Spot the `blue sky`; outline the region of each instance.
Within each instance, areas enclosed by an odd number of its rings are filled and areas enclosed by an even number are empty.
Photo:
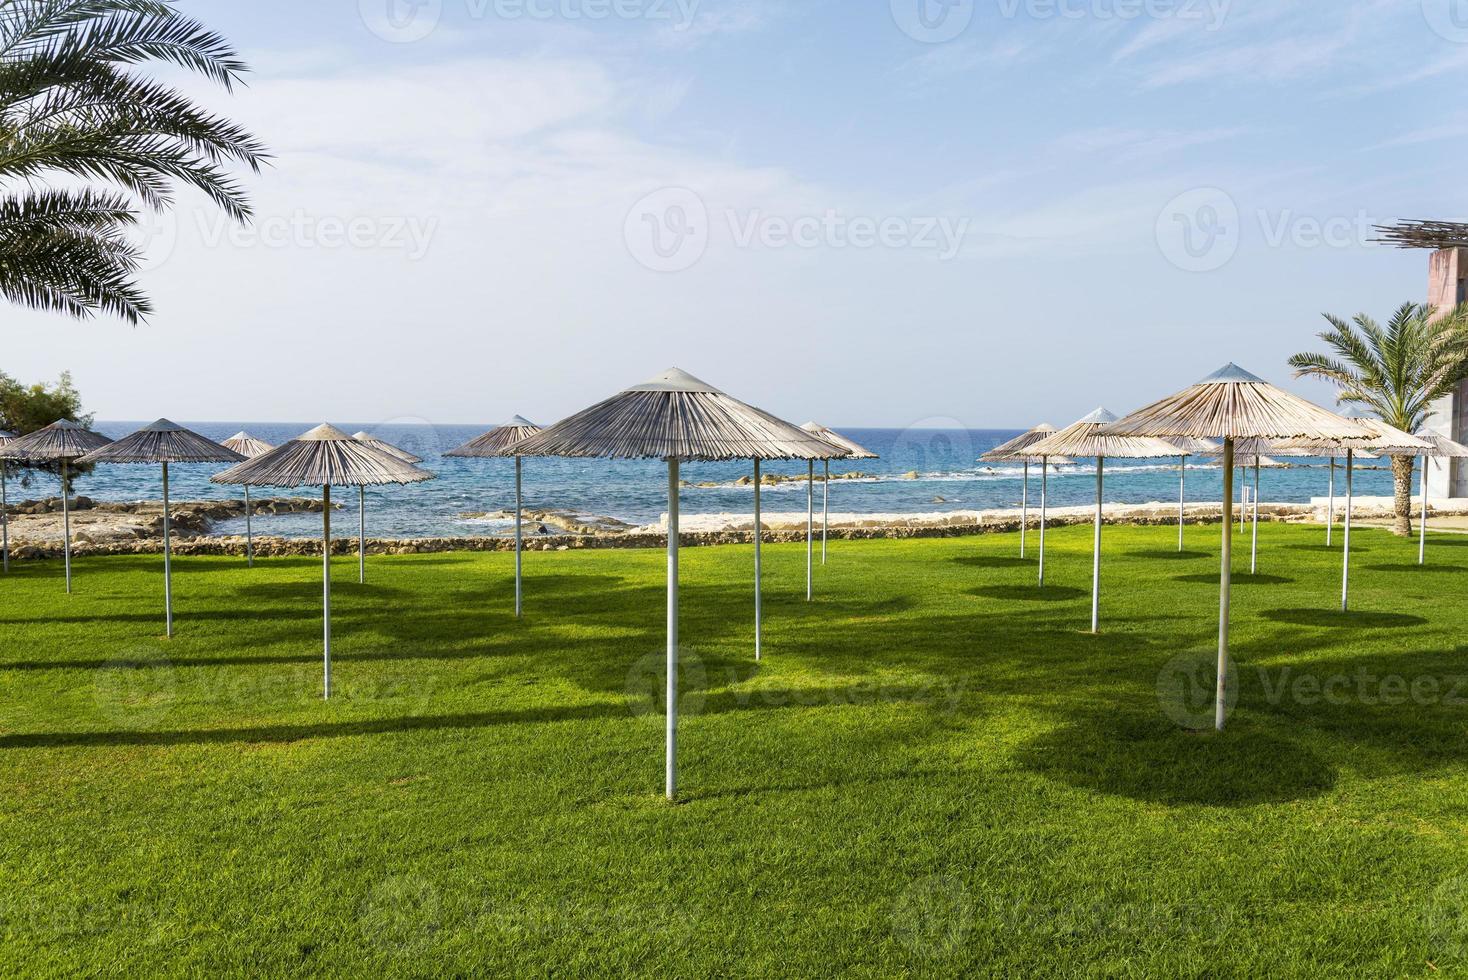
[[[495,421],[514,413],[550,421],[674,363],[780,415],[844,425],[1064,425],[1100,404],[1125,412],[1234,360],[1275,381],[1288,381],[1284,358],[1313,344],[1322,312],[1387,314],[1401,302],[1425,298],[1426,255],[1369,245],[1370,224],[1405,217],[1468,218],[1460,166],[1468,119],[1456,96],[1468,71],[1468,4],[1452,0],[882,0],[860,4],[827,0],[262,0],[185,3],[180,6],[235,39],[256,69],[249,88],[231,98],[185,80],[190,90],[253,126],[278,154],[274,168],[249,182],[261,216],[255,230],[234,230],[191,197],[148,229],[156,319],[136,330],[103,319],[80,327],[13,310],[5,370],[31,380],[72,368],[90,407],[107,418]]]

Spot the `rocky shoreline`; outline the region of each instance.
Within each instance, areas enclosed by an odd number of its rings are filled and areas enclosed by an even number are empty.
[[[73,553],[77,555],[161,554],[162,502],[102,503],[79,497],[72,502]],[[1013,510],[916,514],[832,514],[831,540],[946,538],[1018,531],[1022,512]],[[553,551],[665,547],[667,530],[660,525],[634,526],[612,518],[582,516],[552,509],[525,512],[525,548],[530,551]],[[173,509],[173,553],[180,555],[245,555],[245,536],[209,534],[214,522],[244,516],[244,500],[179,501]],[[11,556],[17,560],[59,558],[62,554],[60,501],[43,499],[9,507]],[[459,551],[502,552],[514,550],[513,537],[502,535],[366,539],[369,554],[414,554]],[[751,514],[686,515],[679,542],[688,547],[752,543],[753,525]],[[1177,504],[1152,503],[1141,505],[1107,505],[1103,510],[1103,523],[1148,526],[1175,525]],[[260,557],[321,555],[320,539],[265,535],[254,536],[255,553]],[[806,540],[805,513],[763,514],[764,540],[770,543],[796,543]],[[1260,504],[1260,520],[1303,523],[1324,521],[1324,502],[1308,504]],[[255,514],[321,513],[321,500],[314,498],[268,498],[252,502]],[[1047,517],[1050,528],[1091,523],[1094,507],[1051,508]],[[1218,523],[1223,513],[1219,504],[1189,504],[1185,511],[1187,524]],[[1364,523],[1391,513],[1387,497],[1360,499],[1355,513]],[[1468,514],[1468,501],[1447,501],[1432,506],[1434,515]],[[358,540],[349,534],[333,539],[333,553],[354,554]],[[495,520],[513,520],[513,512],[491,512],[466,516]],[[1038,510],[1029,510],[1028,526],[1038,528]]]

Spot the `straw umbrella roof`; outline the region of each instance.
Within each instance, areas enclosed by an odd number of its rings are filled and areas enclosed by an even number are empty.
[[[78,459],[110,443],[110,439],[87,429],[74,421],[63,419],[30,433],[15,438],[4,446],[5,457],[23,461],[70,460]]]
[[[1208,455],[1220,451],[1220,445],[1212,440],[1190,437],[1175,437],[1164,440],[1177,449],[1177,455],[1193,456],[1200,455]]]
[[[423,459],[374,436],[364,430],[354,434],[351,438],[371,446],[376,449],[410,464],[422,463]]]
[[[555,424],[517,446],[517,455],[619,458],[676,458],[682,460],[713,461],[741,459],[842,459],[846,451],[764,411],[740,401],[675,367]]]
[[[166,419],[160,419],[150,425],[94,451],[82,459],[87,463],[152,463],[163,462],[196,463],[222,462],[237,463],[246,457]]]
[[[1189,388],[1135,411],[1107,427],[1108,434],[1168,437],[1299,439],[1362,439],[1370,436],[1361,426],[1271,384],[1231,363]]]
[[[980,460],[988,462],[1004,462],[1018,460],[1030,446],[1056,433],[1055,427],[1047,423],[1043,423],[981,455]]]
[[[1436,432],[1429,431],[1422,434],[1421,438],[1433,445],[1434,451],[1425,454],[1437,458],[1468,458],[1468,447]]]
[[[520,416],[516,415],[507,422],[488,431],[451,451],[443,454],[450,457],[471,458],[490,458],[514,455],[505,451],[520,442],[543,431],[541,427]]]
[[[220,444],[234,451],[247,459],[256,457],[274,448],[274,446],[242,430]]]
[[[803,430],[814,435],[828,443],[837,447],[847,449],[847,454],[842,458],[849,459],[880,459],[879,455],[868,450],[851,440],[841,435],[828,427],[812,421],[800,426]]]
[[[352,486],[411,483],[431,479],[433,474],[353,438],[334,426],[322,424],[274,449],[211,477],[212,482],[235,485],[293,487],[304,485]]]
[[[1433,444],[1376,419],[1366,418],[1352,418],[1347,420],[1360,426],[1369,436],[1364,439],[1293,439],[1281,442],[1278,448],[1304,450],[1312,452],[1335,453],[1346,449],[1359,450],[1364,449],[1379,455],[1424,455],[1430,453]]]
[[[1116,421],[1118,417],[1104,408],[1099,408],[1082,419],[1029,447],[1028,453],[1032,455],[1127,458],[1158,458],[1178,455],[1177,448],[1157,438],[1106,434],[1103,429]]]
[[[1241,456],[1235,455],[1235,465],[1252,469],[1256,466],[1263,469],[1276,469],[1289,468],[1293,465],[1265,455],[1251,454]],[[1203,465],[1211,467],[1221,467],[1223,462],[1221,458],[1216,458]]]

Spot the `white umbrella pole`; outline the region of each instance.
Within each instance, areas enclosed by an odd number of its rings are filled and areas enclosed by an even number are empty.
[[[1353,499],[1353,449],[1346,450],[1346,495],[1343,531],[1343,573],[1341,610],[1348,611],[1349,591],[1350,543]]]
[[[761,505],[761,462],[756,458],[753,462],[754,497],[754,579],[755,591],[754,600],[755,622],[755,660],[760,661],[762,654],[762,592],[761,577],[762,573],[761,556],[762,528]]]
[[[1039,586],[1043,587],[1044,583],[1045,561],[1045,535],[1047,519],[1048,491],[1048,457],[1042,457],[1041,513],[1039,527],[1039,548],[1038,581]]]
[[[667,562],[666,735],[665,784],[666,796],[671,802],[676,796],[678,657],[679,496],[679,460],[674,456],[668,460],[669,495]]]
[[[63,531],[65,582],[66,593],[70,594],[72,590],[71,581],[71,549],[69,525],[68,476],[68,460],[63,458],[61,462],[61,492],[63,507]]]
[[[823,516],[822,539],[822,565],[826,565],[829,522],[829,461],[823,461],[824,468],[823,487]]]
[[[6,464],[0,460],[0,555],[3,555],[3,570],[8,573],[10,560],[8,538],[8,510],[6,500]]]
[[[1180,461],[1180,486],[1178,516],[1178,551],[1182,552],[1184,548],[1185,502],[1186,468],[1186,456],[1181,456]]]
[[[1249,511],[1247,495],[1248,493],[1248,487],[1246,475],[1246,467],[1240,467],[1239,477],[1240,489],[1240,507],[1239,532],[1243,533],[1245,529],[1247,516]]]
[[[1250,575],[1257,574],[1257,552],[1259,517],[1259,499],[1260,465],[1259,458],[1256,454],[1254,469],[1254,482],[1252,502],[1252,530]]]
[[[1222,496],[1224,510],[1222,526],[1222,550],[1220,580],[1220,607],[1215,716],[1215,729],[1222,732],[1226,718],[1226,682],[1228,662],[1232,543],[1233,467],[1234,443],[1232,437],[1224,439],[1223,462],[1224,485]]]
[[[244,488],[246,510],[245,511],[246,527],[247,549],[247,567],[253,567],[253,553],[252,530],[251,514],[252,508],[251,503],[249,486],[247,484]]]
[[[1336,459],[1333,455],[1330,459],[1329,472],[1327,525],[1327,547],[1331,546],[1333,538],[1333,530],[1335,510],[1335,487]]]
[[[1425,564],[1425,547],[1428,519],[1428,469],[1431,459],[1425,455],[1422,459],[1422,472],[1421,483],[1422,499],[1419,544],[1419,565]],[[3,495],[3,483],[0,483],[0,495]],[[3,496],[0,496],[0,505],[3,505]]]
[[[522,554],[523,540],[522,523],[523,503],[522,480],[522,458],[517,456],[515,460],[515,475],[516,481],[515,494],[516,506],[515,529],[515,616],[520,619],[522,613]]]
[[[1020,558],[1024,558],[1026,554],[1026,541],[1028,510],[1028,468],[1029,464],[1026,460],[1023,464],[1022,503],[1021,538],[1020,543]]]
[[[365,584],[365,486],[359,484],[359,545],[358,549],[359,565],[359,584]]]
[[[813,597],[813,460],[808,460],[808,476],[807,551],[807,601],[811,601]]]
[[[171,637],[173,633],[173,620],[171,602],[171,524],[168,461],[162,461],[163,528],[164,550],[166,636]]]
[[[323,601],[324,673],[324,699],[329,699],[331,694],[331,580],[330,573],[331,541],[330,520],[331,506],[330,485],[323,485]]]
[[[1093,584],[1091,610],[1091,631],[1094,635],[1099,632],[1099,607],[1101,536],[1103,509],[1104,458],[1097,456],[1097,468],[1095,522],[1093,548]]]

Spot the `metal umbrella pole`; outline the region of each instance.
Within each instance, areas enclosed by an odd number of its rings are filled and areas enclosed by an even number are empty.
[[[668,460],[668,488],[669,498],[667,560],[666,669],[666,726],[665,793],[670,801],[676,799],[677,783],[677,763],[678,625],[679,514],[679,459],[671,456]]]
[[[1353,449],[1346,448],[1346,496],[1343,532],[1343,572],[1341,610],[1348,611],[1349,589],[1350,545],[1353,499]]]
[[[253,557],[252,523],[251,516],[252,508],[250,494],[248,484],[244,488],[247,549],[247,567],[253,567]]]
[[[1247,498],[1248,490],[1246,467],[1241,465],[1239,474],[1240,492],[1241,496],[1240,503],[1239,533],[1244,533],[1246,526],[1246,522],[1249,511]]]
[[[1327,547],[1331,546],[1333,539],[1333,531],[1335,507],[1335,490],[1336,456],[1330,456],[1329,471],[1327,527]]]
[[[1185,502],[1186,472],[1186,456],[1181,456],[1180,461],[1180,485],[1178,515],[1178,551],[1182,552],[1184,548]]]
[[[808,460],[808,490],[807,501],[808,505],[807,518],[807,601],[811,601],[813,597],[813,460]]]
[[[515,528],[515,616],[519,619],[522,615],[522,561],[523,539],[522,523],[523,505],[522,478],[522,458],[517,456],[515,460],[515,497],[516,505]]]
[[[1256,454],[1254,468],[1254,480],[1252,504],[1252,530],[1250,575],[1257,574],[1257,551],[1259,520],[1260,460]]]
[[[1104,457],[1097,457],[1097,468],[1096,499],[1093,551],[1093,584],[1091,610],[1091,631],[1094,635],[1099,632],[1099,601],[1101,558],[1101,545],[1103,508]]]
[[[1430,457],[1423,455],[1422,461],[1421,494],[1422,498],[1419,543],[1419,565],[1425,564],[1425,547],[1427,532],[1429,502],[1428,497],[1428,468],[1430,464]],[[0,496],[0,503],[3,503],[3,496]],[[4,484],[0,484],[1,489]]]
[[[762,564],[761,554],[762,532],[761,501],[761,464],[759,459],[754,459],[753,464],[754,496],[754,573],[755,649],[755,660],[760,661],[762,654]]]
[[[359,537],[358,546],[359,568],[359,584],[365,584],[365,485],[359,485]]]
[[[1216,730],[1220,731],[1224,729],[1226,717],[1226,684],[1228,661],[1231,584],[1233,480],[1234,440],[1230,436],[1224,439],[1223,458],[1224,483],[1222,497],[1224,511],[1222,526],[1222,550],[1220,580],[1220,606],[1216,688],[1215,723]]]
[[[173,633],[173,619],[171,601],[171,524],[168,461],[161,462],[162,470],[163,528],[165,591],[166,636],[171,637]]]
[[[331,504],[330,485],[323,485],[323,592],[324,688],[323,699],[329,699],[331,695],[331,574],[331,537],[330,522]]]
[[[1045,569],[1045,537],[1047,518],[1048,492],[1048,457],[1042,457],[1041,512],[1039,526],[1039,546],[1038,585],[1043,588]]]
[[[71,554],[71,547],[69,525],[68,478],[68,460],[64,458],[61,461],[61,491],[63,511],[64,558],[65,576],[65,592],[70,595],[72,591]]]
[[[1027,459],[1023,464],[1022,505],[1022,512],[1020,542],[1020,556],[1023,560],[1026,555],[1026,541],[1028,510],[1028,497],[1029,463]]]

